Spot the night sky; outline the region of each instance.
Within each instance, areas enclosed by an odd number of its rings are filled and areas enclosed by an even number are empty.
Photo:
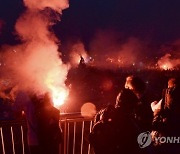
[[[180,38],[180,0],[70,0],[70,7],[62,12],[61,22],[58,22],[53,28],[57,36],[61,41],[62,45],[70,39],[80,39],[84,43],[87,48],[89,44],[99,30],[111,30],[118,34],[120,34],[122,38],[126,39],[129,37],[135,37],[141,40],[146,40],[152,48],[154,47],[159,48],[163,45],[170,44]],[[13,27],[18,17],[23,11],[24,9],[22,0],[0,0],[0,18],[3,22],[2,30],[0,34],[0,44],[14,44],[18,42],[17,36],[16,38]]]

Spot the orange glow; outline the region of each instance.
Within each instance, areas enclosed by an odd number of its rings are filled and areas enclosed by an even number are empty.
[[[173,58],[172,59],[171,54],[165,54],[164,56],[159,59],[157,64],[158,64],[160,69],[167,70],[171,70],[176,69],[174,68],[180,64],[180,60],[177,58]]]
[[[75,66],[79,64],[80,62],[80,56],[81,56],[85,59],[89,58],[87,57],[89,56],[85,53],[77,54],[79,53],[71,53],[72,61],[71,61],[74,66],[75,64]]]
[[[64,64],[61,58],[62,54],[59,52],[58,39],[52,32],[50,29],[55,22],[59,20],[59,14],[62,14],[62,10],[69,7],[69,0],[51,0],[53,1],[45,0],[23,0],[26,9],[24,9],[23,13],[17,20],[15,27],[15,32],[21,40],[22,43],[12,46],[7,46],[4,52],[3,65],[7,64],[6,72],[13,72],[7,75],[13,78],[18,87],[18,90],[21,90],[35,93],[38,95],[49,93],[48,94],[53,102],[55,107],[58,107],[64,103],[67,97],[69,92],[65,85],[65,82],[69,68],[69,64]],[[46,8],[50,8],[51,10],[55,11],[53,17],[51,14]],[[0,19],[0,30],[2,23]]]
[[[77,66],[79,64],[81,56],[84,58],[85,62],[86,62],[86,61],[89,57],[86,50],[85,49],[84,44],[81,42],[79,42],[77,43],[73,45],[72,44],[70,55],[70,62],[72,66]]]
[[[96,107],[93,103],[89,102],[87,103],[85,103],[81,108],[81,115],[85,117],[91,117],[95,115],[96,113]]]
[[[167,65],[163,65],[162,67],[165,71],[166,69],[167,71],[168,67]]]
[[[163,64],[159,67],[164,70],[169,70],[173,69],[173,67],[171,63],[166,63],[164,64]]]
[[[53,90],[52,88],[52,96],[53,102],[55,107],[58,107],[62,105],[62,103],[63,105],[68,95],[68,91],[67,91],[64,89],[59,90],[61,89],[56,89],[55,86]]]
[[[65,85],[63,87],[62,85],[60,86],[56,85],[56,82],[53,82],[53,80],[50,80],[50,79],[46,81],[46,84],[49,89],[49,91],[51,95],[51,96],[54,106],[58,108],[59,107],[64,104],[66,99],[67,99],[69,92]]]
[[[107,91],[111,90],[113,86],[113,82],[110,80],[107,79],[103,81],[102,86],[103,90]]]

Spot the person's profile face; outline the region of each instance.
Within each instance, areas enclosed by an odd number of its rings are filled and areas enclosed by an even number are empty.
[[[128,89],[132,90],[133,88],[132,83],[131,85],[132,81],[132,78],[131,77],[127,77],[126,79],[125,88]]]
[[[175,79],[170,79],[168,82],[168,88],[172,88],[176,86],[175,81]]]

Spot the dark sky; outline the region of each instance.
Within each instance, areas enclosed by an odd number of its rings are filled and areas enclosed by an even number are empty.
[[[116,32],[121,34],[125,38],[132,37],[136,37],[140,39],[149,41],[152,46],[159,46],[170,43],[180,38],[180,0],[70,0],[70,7],[63,11],[62,21],[58,23],[54,26],[54,30],[56,34],[62,41],[62,43],[70,39],[75,38],[79,38],[87,45],[91,41],[98,30],[105,30],[110,29]],[[3,30],[0,35],[0,44],[6,43],[11,44],[16,42],[14,36],[13,29],[13,25],[20,14],[23,10],[22,0],[0,0],[0,17],[4,22],[4,26]]]

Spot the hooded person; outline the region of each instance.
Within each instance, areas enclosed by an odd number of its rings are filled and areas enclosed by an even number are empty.
[[[134,153],[141,153],[141,151],[138,145],[137,138],[138,134],[140,133],[138,127],[134,118],[134,110],[136,105],[138,101],[138,99],[134,93],[131,90],[127,89],[123,89],[118,95],[115,107],[113,106],[109,106],[106,108],[100,111],[99,121],[96,122],[93,127],[92,131],[90,135],[90,142],[93,147],[96,154],[117,154],[121,153],[125,154]]]
[[[137,97],[138,99],[138,103],[136,104],[135,111],[136,120],[138,124],[141,128],[141,129],[145,131],[149,131],[151,130],[151,126],[153,118],[153,113],[151,109],[150,98],[149,94],[147,94],[146,89],[146,85],[144,81],[140,78],[136,76],[131,75],[126,78],[125,88],[128,89],[132,90]]]
[[[180,109],[180,99],[179,95],[180,93],[180,89],[179,78],[175,78],[173,77],[168,80],[167,88],[163,90],[163,92],[160,106],[158,109],[154,110],[154,116],[152,126],[153,126],[152,137],[155,148],[156,146],[156,151],[158,151],[158,153],[163,153],[168,154],[172,153],[179,154],[180,152],[179,144],[174,140],[174,144],[162,143],[164,144],[161,143],[157,140],[155,139],[162,137],[171,137],[178,138],[180,135]]]
[[[27,123],[27,140],[30,153],[31,154],[40,154],[40,149],[38,137],[37,131],[38,129],[38,124],[37,120],[36,113],[35,105],[30,96],[30,92],[24,91],[18,91],[17,94],[14,105],[14,112],[18,113],[20,112],[25,114],[25,116]]]
[[[42,154],[59,154],[59,144],[61,143],[62,139],[62,132],[59,123],[60,115],[60,111],[56,108],[54,107],[52,102],[48,93],[46,93],[46,94],[41,97],[43,98],[38,99],[39,101],[37,108],[36,115],[38,123],[38,137],[39,143],[41,150]]]
[[[30,152],[30,154],[49,154],[53,153],[54,154],[58,154],[59,152],[59,145],[61,141],[62,137],[61,130],[59,124],[60,111],[54,107],[53,106],[49,96],[46,92],[46,94],[38,95],[31,92],[29,92],[19,91],[16,98],[14,105],[14,111],[24,111],[27,123],[27,134],[28,144]]]

